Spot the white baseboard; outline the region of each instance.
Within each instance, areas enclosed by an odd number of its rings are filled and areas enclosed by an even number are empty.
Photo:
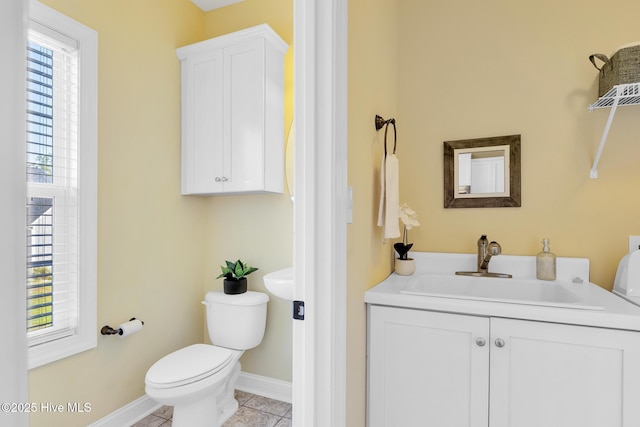
[[[88,427],[117,427],[130,426],[134,424],[154,412],[163,405],[153,400],[146,394],[134,401],[122,407],[103,418],[89,425]]]
[[[292,383],[267,377],[249,373],[241,372],[236,385],[236,389],[242,391],[290,403],[292,403]]]
[[[139,398],[91,424],[87,427],[117,427],[130,426],[134,424],[159,409],[162,405],[154,401],[148,395],[144,395]],[[249,373],[241,372],[235,389],[242,391],[290,403],[292,402],[292,383]]]

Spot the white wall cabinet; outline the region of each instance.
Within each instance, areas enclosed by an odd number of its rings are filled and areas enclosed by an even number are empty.
[[[569,427],[640,426],[640,333],[628,331],[540,322],[445,313],[369,305],[368,422],[369,427],[416,426],[461,427],[543,427],[556,426]]]
[[[206,195],[240,193],[282,193],[284,172],[284,54],[289,46],[266,24],[250,28],[177,49],[182,69],[182,194]]]

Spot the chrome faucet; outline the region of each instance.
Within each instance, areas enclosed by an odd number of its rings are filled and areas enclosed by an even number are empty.
[[[493,241],[489,242],[486,236],[483,233],[477,242],[478,249],[477,260],[477,271],[473,272],[456,272],[457,275],[465,275],[483,277],[492,277],[511,278],[512,274],[498,273],[492,273],[488,272],[489,263],[492,257],[501,254],[501,247],[497,242]]]

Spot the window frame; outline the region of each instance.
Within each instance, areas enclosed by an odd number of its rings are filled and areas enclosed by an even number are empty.
[[[78,126],[78,287],[78,321],[75,333],[42,343],[36,344],[29,343],[28,352],[28,368],[30,369],[50,363],[96,347],[97,343],[97,169],[97,143],[98,46],[98,39],[96,31],[34,0],[30,0],[29,27],[33,22],[78,41],[79,93]]]

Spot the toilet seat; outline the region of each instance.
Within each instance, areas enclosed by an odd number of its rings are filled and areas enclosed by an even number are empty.
[[[145,381],[147,385],[157,388],[172,388],[195,382],[212,375],[219,371],[229,364],[232,359],[233,352],[228,349],[212,345],[202,344],[194,344],[171,353],[156,362],[148,371],[146,375]]]

